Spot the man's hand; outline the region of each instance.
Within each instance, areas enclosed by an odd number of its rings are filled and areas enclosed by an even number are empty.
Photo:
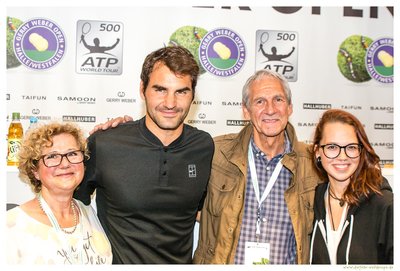
[[[108,121],[104,123],[101,123],[95,126],[89,133],[90,135],[99,130],[108,130],[106,129],[117,127],[119,124],[128,122],[133,120],[132,116],[124,115],[124,117],[121,117],[113,118]]]
[[[199,222],[200,222],[201,215],[201,211],[198,211],[196,217],[196,221]]]

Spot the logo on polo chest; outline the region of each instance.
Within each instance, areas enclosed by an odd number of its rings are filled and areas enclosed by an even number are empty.
[[[188,172],[189,178],[196,178],[197,174],[196,169],[196,165],[192,164],[191,164],[189,165],[188,166]]]

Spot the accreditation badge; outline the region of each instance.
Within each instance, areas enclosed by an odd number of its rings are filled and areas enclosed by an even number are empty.
[[[256,265],[269,264],[270,252],[270,244],[268,243],[246,242],[245,243],[245,265]]]

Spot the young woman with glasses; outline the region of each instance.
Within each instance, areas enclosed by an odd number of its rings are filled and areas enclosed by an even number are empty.
[[[393,197],[392,190],[386,179],[382,176],[378,157],[371,145],[360,121],[354,116],[346,111],[334,109],[325,112],[317,125],[314,137],[314,162],[321,176],[326,182],[319,185],[316,189],[314,205],[314,226],[311,239],[310,263],[317,264],[393,264]]]
[[[35,198],[7,212],[6,240],[7,250],[7,263],[19,264],[111,264],[112,260],[111,246],[95,213],[91,206],[86,206],[78,200],[73,200],[73,193],[83,179],[84,173],[84,159],[89,157],[85,138],[78,126],[68,123],[55,123],[45,124],[29,131],[23,140],[19,154],[19,164],[20,178],[28,183],[36,194]]]

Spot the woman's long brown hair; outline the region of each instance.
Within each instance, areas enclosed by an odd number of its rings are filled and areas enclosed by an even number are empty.
[[[320,146],[320,142],[322,138],[324,128],[327,123],[333,123],[337,122],[350,125],[354,128],[358,141],[362,146],[359,165],[354,173],[350,178],[350,182],[343,196],[344,199],[351,205],[358,205],[362,196],[368,197],[374,193],[381,194],[380,189],[383,179],[379,163],[380,159],[378,155],[376,154],[369,141],[362,124],[355,116],[348,112],[338,109],[332,109],[326,111],[322,116],[316,128],[314,136],[314,152],[316,152]],[[319,172],[323,178],[328,179],[327,173],[313,154],[313,161]]]

